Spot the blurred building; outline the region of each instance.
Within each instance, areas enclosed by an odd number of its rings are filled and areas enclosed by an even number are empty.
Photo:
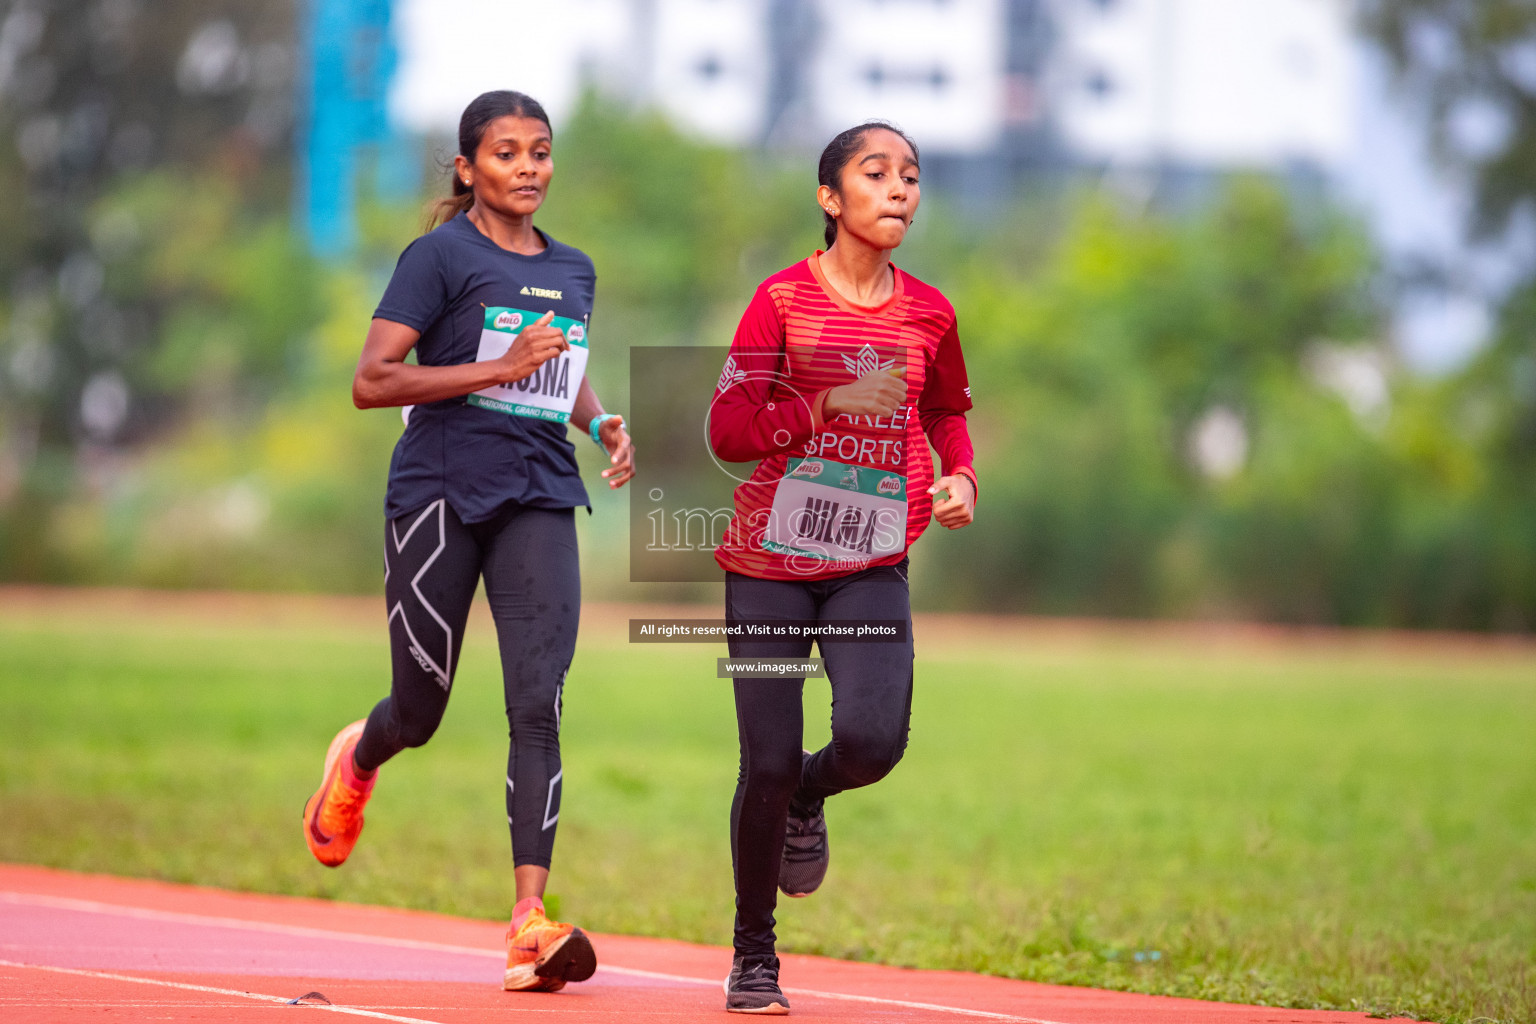
[[[508,8],[495,0],[464,0],[448,25],[430,0],[398,0],[405,65],[392,93],[394,109],[411,128],[442,131],[469,97],[483,89],[512,86],[539,96],[557,119],[571,108],[584,84],[592,84],[615,96],[660,108],[685,129],[728,144],[817,143],[851,123],[874,116],[896,119],[934,152],[985,152],[996,148],[1009,117],[1018,115],[1016,68],[1009,68],[1019,10],[1040,7],[1038,0],[574,0],[541,12]],[[489,26],[488,36],[508,39],[516,60],[465,62],[458,53],[464,21]]]
[[[928,153],[977,157],[1038,150],[1054,141],[1062,156],[1087,162],[1208,166],[1330,165],[1342,158],[1351,126],[1349,0],[575,0],[538,12],[489,0],[460,0],[450,20],[429,0],[399,0],[404,67],[393,91],[393,105],[412,128],[449,128],[466,99],[484,88],[517,87],[541,97],[558,120],[588,82],[625,99],[658,107],[689,131],[729,144],[769,142],[817,144],[842,127],[873,116],[892,119],[914,134]],[[482,26],[481,38],[506,39],[506,59],[466,60],[460,51],[464,23]]]
[[[1333,168],[1348,156],[1354,111],[1352,92],[1355,48],[1346,0],[1056,0],[1052,7],[1060,42],[1050,62],[1051,112],[1073,152],[1090,159],[1119,163],[1208,167],[1278,167],[1301,164]]]
[[[501,0],[457,0],[450,14],[429,0],[344,0],[394,5],[401,64],[389,88],[389,110],[402,127],[439,136],[451,134],[466,100],[484,89],[517,87],[542,99],[558,126],[589,86],[627,103],[659,109],[685,130],[721,143],[813,151],[835,132],[870,116],[894,120],[919,140],[929,181],[981,215],[1037,174],[1109,171],[1136,193],[1200,196],[1214,178],[1233,170],[1265,170],[1344,197],[1365,213],[1394,262],[1455,262],[1461,252],[1463,188],[1437,178],[1415,117],[1390,90],[1371,50],[1353,34],[1354,0],[564,0],[560,5],[512,6]],[[1461,320],[1449,325],[1443,311],[1406,317],[1399,329],[1406,340],[1426,331],[1432,340],[1410,344],[1420,362],[1436,363],[1435,352],[1466,353],[1486,332],[1485,303],[1469,289],[1452,303]],[[465,25],[476,25],[477,46],[465,50]]]

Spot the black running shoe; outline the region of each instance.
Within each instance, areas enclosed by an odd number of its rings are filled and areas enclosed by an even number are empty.
[[[779,960],[774,954],[736,955],[730,974],[724,983],[727,1012],[781,1015],[790,1013],[789,1003],[778,986]]]
[[[804,897],[815,891],[823,881],[829,865],[829,845],[822,801],[817,801],[811,807],[792,800],[786,822],[786,831],[779,877],[779,888],[790,897]]]

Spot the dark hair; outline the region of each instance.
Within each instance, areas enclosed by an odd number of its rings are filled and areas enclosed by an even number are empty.
[[[891,123],[881,120],[870,120],[842,132],[830,141],[821,154],[818,165],[818,184],[839,191],[843,170],[862,145],[865,137],[870,131],[882,129],[892,132],[904,140],[911,149],[914,161],[920,165],[918,148],[915,142],[902,130]],[[837,236],[837,220],[823,209],[826,245],[830,249]]]
[[[541,104],[526,94],[510,90],[496,90],[483,93],[470,102],[461,115],[458,131],[458,153],[472,162],[489,125],[501,117],[511,116],[536,119],[550,127],[550,120]],[[473,191],[463,182],[450,160],[449,167],[451,186],[451,196],[435,201],[429,213],[428,230],[462,212],[466,212],[473,206]]]

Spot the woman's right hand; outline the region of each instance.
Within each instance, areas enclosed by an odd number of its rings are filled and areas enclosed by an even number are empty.
[[[499,383],[508,384],[529,377],[544,363],[570,348],[561,329],[550,326],[555,314],[549,311],[518,334],[507,352],[496,360]]]
[[[908,388],[904,379],[905,367],[872,371],[852,383],[829,389],[822,405],[824,419],[838,415],[867,416],[887,416],[895,412],[905,401]]]

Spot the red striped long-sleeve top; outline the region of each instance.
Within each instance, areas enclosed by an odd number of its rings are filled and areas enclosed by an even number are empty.
[[[831,289],[820,270],[819,253],[764,280],[742,317],[716,388],[709,424],[713,451],[726,462],[762,461],[734,493],[734,515],[715,556],[724,569],[763,579],[796,579],[835,576],[900,561],[931,519],[934,470],[928,442],[937,452],[946,475],[962,473],[975,482],[972,444],[964,415],[972,404],[953,308],[939,291],[895,267],[893,295],[879,307],[858,307]],[[875,371],[906,367],[907,402],[888,417],[822,416],[825,392]]]

